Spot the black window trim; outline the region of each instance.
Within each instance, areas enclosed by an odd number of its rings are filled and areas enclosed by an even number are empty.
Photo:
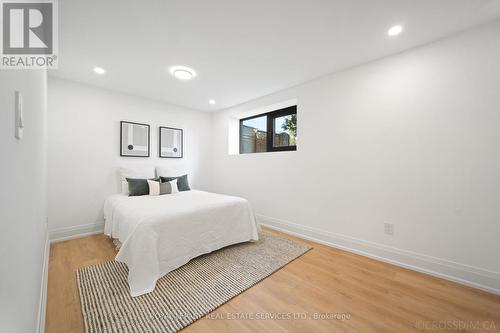
[[[287,107],[269,112],[264,113],[240,119],[239,134],[238,141],[239,139],[239,154],[253,154],[251,153],[242,153],[242,142],[241,137],[243,122],[249,120],[262,117],[267,115],[267,125],[266,152],[287,151],[296,151],[298,146],[294,145],[279,147],[273,147],[273,137],[275,130],[274,125],[276,117],[277,118],[288,115],[297,114],[297,105],[293,106]]]

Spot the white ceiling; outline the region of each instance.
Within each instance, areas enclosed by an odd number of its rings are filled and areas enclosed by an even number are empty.
[[[195,109],[208,111],[222,109],[284,89],[323,75],[421,45],[492,20],[500,16],[500,1],[496,0],[249,0],[177,0],[126,1],[122,0],[59,0],[59,69],[51,71],[51,75],[171,103]],[[199,76],[187,82],[177,80],[168,73],[168,66],[186,65],[195,69]],[[394,24],[402,24],[405,30],[399,37],[389,38],[386,34],[387,29]],[[99,65],[108,71],[104,76],[96,75],[91,69]],[[208,99],[215,99],[218,103],[213,106],[208,104]]]

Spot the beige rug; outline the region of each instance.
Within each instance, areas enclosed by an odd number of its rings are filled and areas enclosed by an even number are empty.
[[[151,293],[134,298],[130,297],[127,281],[128,270],[125,264],[113,261],[78,269],[77,278],[86,330],[87,333],[104,332],[176,332],[202,317],[308,251],[310,247],[282,238],[263,233],[258,242],[237,244],[194,259],[185,265],[158,280],[155,290]]]

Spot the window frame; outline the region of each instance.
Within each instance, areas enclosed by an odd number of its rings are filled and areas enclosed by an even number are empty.
[[[296,151],[298,146],[294,145],[284,146],[278,147],[274,147],[273,143],[274,139],[275,127],[275,119],[281,117],[294,114],[297,115],[297,105],[291,106],[276,110],[240,119],[239,126],[239,134],[238,138],[239,142],[239,154],[254,154],[252,153],[243,153],[241,135],[243,126],[243,122],[249,120],[266,116],[267,131],[266,142],[266,152],[253,152],[256,153],[260,153],[282,151]]]

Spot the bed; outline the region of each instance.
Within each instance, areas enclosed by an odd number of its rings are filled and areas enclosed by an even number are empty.
[[[137,196],[133,197],[122,194],[114,195],[107,199],[104,206],[105,226],[105,234],[121,242],[121,246],[115,259],[126,264],[129,269],[128,279],[131,296],[139,296],[153,291],[157,280],[167,273],[185,264],[193,258],[236,243],[258,240],[258,230],[253,213],[247,200],[241,198],[194,190],[167,195],[153,196]]]

